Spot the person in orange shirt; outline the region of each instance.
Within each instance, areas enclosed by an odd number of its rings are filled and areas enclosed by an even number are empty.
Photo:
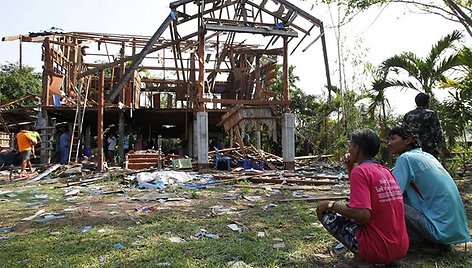
[[[31,136],[31,134],[27,131],[25,126],[21,126],[21,131],[17,134],[16,139],[17,139],[18,147],[22,160],[20,175],[20,177],[28,177],[25,173],[26,166],[28,165],[32,174],[34,171],[31,164],[30,158],[31,156],[33,139]]]

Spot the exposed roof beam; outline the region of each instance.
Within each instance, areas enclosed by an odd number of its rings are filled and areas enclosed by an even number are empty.
[[[266,35],[274,35],[283,36],[294,37],[298,37],[298,33],[295,31],[289,29],[287,30],[270,29],[262,28],[248,27],[242,26],[222,25],[210,24],[206,24],[205,27],[207,30],[218,31],[233,32],[246,33],[250,33]]]
[[[171,12],[162,24],[151,38],[143,49],[132,62],[132,65],[127,69],[125,73],[120,79],[118,83],[117,83],[108,97],[108,101],[113,101],[118,95],[122,90],[125,84],[131,76],[148,53],[150,53],[154,44],[157,40],[163,33],[168,27],[176,18],[174,13]]]

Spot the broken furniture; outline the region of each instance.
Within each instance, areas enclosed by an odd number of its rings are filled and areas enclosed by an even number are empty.
[[[226,156],[222,156],[218,148],[215,147],[215,169],[218,169],[219,165],[219,163],[226,163],[227,169],[229,172],[230,170],[231,158]]]

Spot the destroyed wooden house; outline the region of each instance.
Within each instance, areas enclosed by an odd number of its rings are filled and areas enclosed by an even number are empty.
[[[68,122],[71,135],[71,148],[76,147],[79,140],[91,147],[104,148],[104,130],[112,124],[117,127],[120,160],[124,159],[123,145],[126,131],[142,137],[180,138],[183,153],[196,158],[200,168],[208,165],[209,140],[229,135],[231,143],[236,142],[242,144],[241,137],[248,132],[254,133],[254,144],[259,149],[261,131],[276,133],[275,129],[281,129],[284,167],[292,170],[294,166],[295,148],[294,129],[295,119],[289,108],[289,56],[297,50],[307,50],[316,42],[320,42],[323,51],[328,89],[330,82],[323,23],[287,0],[179,0],[171,3],[168,16],[152,37],[121,34],[78,32],[43,32],[4,37],[3,41],[37,42],[42,44],[43,76],[43,92],[41,98],[41,110],[38,114],[38,127],[44,137],[49,137],[57,122]],[[281,76],[282,92],[272,92],[270,87],[277,75],[277,64],[281,65]],[[49,161],[48,143],[44,143],[42,147],[42,163]],[[99,167],[103,167],[102,150],[98,150]],[[70,160],[77,161],[72,148]]]

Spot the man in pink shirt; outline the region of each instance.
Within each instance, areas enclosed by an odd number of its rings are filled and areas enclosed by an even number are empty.
[[[378,163],[373,159],[380,149],[380,139],[371,129],[362,129],[354,132],[351,137],[349,153],[343,158],[349,173],[350,191],[350,200],[348,204],[344,204],[333,201],[319,201],[317,208],[317,216],[325,228],[338,240],[354,253],[354,258],[347,262],[336,265],[336,267],[368,267],[374,264],[388,264],[403,258],[407,253],[409,242],[404,217],[404,209],[401,191],[396,179],[388,169]]]

